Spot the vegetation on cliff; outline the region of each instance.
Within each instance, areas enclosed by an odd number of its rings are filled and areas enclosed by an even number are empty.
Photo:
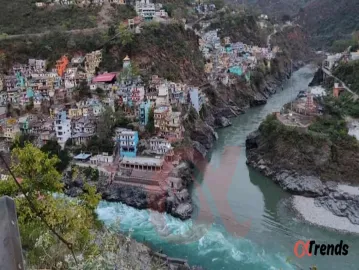
[[[359,71],[359,60],[355,60],[357,61],[351,61],[347,63],[342,63],[337,67],[333,73],[334,75],[345,82],[350,88],[352,90],[358,93],[359,93],[359,75],[358,77]]]
[[[126,270],[137,269],[167,269],[172,266],[161,258],[155,257],[149,248],[132,240],[130,236],[126,236],[114,233],[119,229],[118,221],[108,230],[104,228],[102,223],[98,220],[95,211],[102,196],[96,193],[96,188],[85,182],[82,194],[75,199],[64,196],[62,192],[63,186],[61,180],[61,175],[55,168],[59,160],[55,155],[51,157],[29,143],[25,143],[24,148],[13,148],[11,168],[22,190],[19,189],[14,180],[10,177],[6,180],[0,181],[0,197],[6,195],[13,197],[15,201],[21,240],[24,251],[24,258],[26,262],[26,269],[54,269],[59,270],[70,269],[122,269]],[[74,166],[70,172],[73,181],[76,181],[78,173],[83,173],[88,180],[95,181],[99,178],[98,171],[87,167],[81,171]],[[2,174],[9,174],[5,170]],[[182,269],[189,269],[187,266]]]
[[[352,32],[358,29],[359,23],[359,18],[357,15],[359,11],[359,4],[357,0],[347,0],[343,1],[329,0],[310,0],[304,8],[300,10],[297,21],[302,25],[310,32],[312,45],[319,47],[327,47],[331,45],[333,41],[337,40],[350,38]]]
[[[317,118],[307,130],[294,127],[286,126],[279,122],[275,116],[271,115],[259,126],[260,137],[257,149],[250,151],[253,151],[265,160],[270,161],[272,165],[272,169],[280,171],[285,170],[294,171],[300,174],[318,176],[323,180],[327,180],[351,182],[356,182],[359,176],[358,172],[354,169],[359,160],[359,145],[357,140],[349,134],[342,113],[333,114],[336,108],[333,100],[329,97],[325,102],[325,114]]]
[[[233,42],[240,41],[250,45],[265,46],[266,44],[266,39],[268,32],[260,28],[257,23],[257,14],[246,10],[238,10],[233,13],[227,10],[227,11],[220,12],[218,16],[211,22],[209,29],[220,29],[219,33],[222,38],[229,36]]]
[[[82,8],[73,6],[71,7],[62,7],[40,8],[36,7],[34,1],[22,0],[10,1],[4,0],[0,0],[0,5],[2,8],[0,19],[0,34],[5,33],[9,35],[16,34],[40,33],[45,31],[54,30],[64,30],[88,28],[92,28],[97,26],[97,15],[99,11],[99,7]]]
[[[0,59],[0,68],[7,70],[13,63],[26,63],[28,58],[49,59],[49,65],[53,65],[63,54],[73,55],[80,52],[87,53],[97,49],[103,48],[103,60],[101,64],[101,69],[106,71],[110,70],[114,71],[122,69],[122,60],[127,54],[139,66],[141,74],[148,77],[152,74],[156,74],[167,79],[175,81],[181,81],[200,84],[204,78],[204,60],[200,51],[199,52],[197,37],[193,31],[187,30],[179,23],[160,24],[156,23],[150,23],[143,26],[141,33],[133,36],[129,43],[123,44],[121,38],[117,38],[109,42],[110,38],[108,34],[98,31],[86,34],[54,33],[42,36],[41,38],[29,37],[0,41],[0,51],[2,56]]]

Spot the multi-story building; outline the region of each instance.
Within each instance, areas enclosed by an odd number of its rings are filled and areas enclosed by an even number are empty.
[[[156,105],[165,105],[169,104],[169,85],[166,80],[165,82],[162,83],[156,86],[156,88],[158,91],[158,93],[156,101]]]
[[[136,11],[138,15],[142,17],[146,20],[149,21],[153,19],[155,17],[156,13],[156,9],[155,4],[150,2],[150,0],[139,0],[141,1],[136,1],[135,8]]]
[[[151,103],[148,99],[147,101],[142,101],[139,107],[139,119],[140,125],[144,126],[147,125],[149,116],[149,112],[151,107]]]
[[[76,145],[87,144],[91,137],[95,135],[95,131],[96,127],[95,124],[90,118],[86,117],[83,117],[74,122],[74,124],[72,130],[72,142]]]
[[[67,140],[71,138],[71,119],[68,118],[66,112],[67,111],[61,111],[56,115],[54,124],[55,128],[56,136],[58,143],[62,146],[60,147],[64,147]]]
[[[189,91],[189,93],[190,101],[195,110],[199,113],[203,105],[204,101],[204,97],[203,95],[198,88],[191,88]]]
[[[179,140],[183,138],[184,129],[180,119],[181,112],[173,112],[167,117],[166,121],[165,130],[164,128],[163,134],[168,140],[175,141]]]
[[[27,133],[29,130],[29,116],[25,115],[27,116],[20,117],[18,122],[20,131],[24,133]]]
[[[160,155],[164,155],[169,151],[172,149],[171,143],[166,140],[166,139],[154,137],[150,139],[150,148],[153,153]]]
[[[6,139],[11,141],[15,139],[16,136],[20,131],[18,123],[16,120],[17,119],[10,118],[12,119],[8,119],[7,123],[6,121],[6,126],[4,134],[4,136]]]
[[[166,120],[168,116],[172,113],[172,109],[171,106],[159,106],[161,107],[157,107],[154,111],[154,124],[155,128],[157,128],[161,131],[165,131],[166,129]]]
[[[137,147],[139,140],[138,133],[137,131],[127,130],[123,130],[119,131],[118,134],[117,140],[119,145],[119,150],[121,158],[122,157],[136,157],[137,153]]]
[[[98,51],[94,51],[85,55],[85,70],[88,76],[91,76],[95,74],[96,70],[96,68],[98,68],[102,60],[102,51],[100,50],[96,50]]]

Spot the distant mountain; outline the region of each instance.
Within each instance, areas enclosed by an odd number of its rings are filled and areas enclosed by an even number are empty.
[[[351,33],[356,30],[359,30],[359,0],[225,0],[229,3],[236,4],[246,4],[254,7],[280,21],[284,15],[289,15],[298,23],[304,27],[309,33],[311,37],[311,45],[319,49],[329,47],[333,41],[340,39],[345,39],[350,38]]]
[[[352,32],[359,29],[359,0],[314,0],[307,4],[303,9],[299,11],[296,21],[307,29],[311,35],[312,38],[311,43],[317,47],[329,47],[334,40],[350,38]]]

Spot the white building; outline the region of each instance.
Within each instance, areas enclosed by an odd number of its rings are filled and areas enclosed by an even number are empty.
[[[90,159],[90,163],[94,165],[107,164],[112,164],[113,162],[113,156],[108,155],[108,153],[103,153],[100,155],[101,154],[91,157]]]
[[[190,98],[191,103],[195,110],[199,113],[203,105],[204,101],[204,97],[203,95],[198,88],[191,88],[189,92]]]
[[[169,86],[167,82],[164,82],[157,86],[156,87],[158,91],[158,94],[156,100],[156,105],[164,105],[168,104],[169,100]]]
[[[62,111],[56,115],[54,126],[55,126],[56,137],[58,142],[61,146],[62,148],[64,147],[67,140],[71,138],[71,119],[68,118],[66,112],[64,111]]]
[[[156,9],[155,4],[150,2],[150,0],[139,0],[141,1],[136,1],[135,8],[136,11],[138,15],[142,17],[146,20],[152,20],[156,15]]]
[[[342,56],[342,54],[340,53],[333,55],[328,55],[326,60],[324,60],[323,65],[326,69],[331,70],[337,62]]]
[[[150,148],[152,152],[159,155],[163,155],[167,153],[168,151],[172,149],[171,143],[166,140],[166,139],[154,137],[150,139]]]

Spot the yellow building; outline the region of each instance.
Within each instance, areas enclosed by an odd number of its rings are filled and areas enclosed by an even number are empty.
[[[83,114],[83,113],[82,109],[74,108],[72,108],[68,110],[68,115],[70,119],[73,118],[77,117],[81,117]]]
[[[16,119],[12,118],[11,118],[7,120],[6,125],[5,131],[4,133],[4,137],[9,140],[14,140],[17,134],[20,133],[20,129]]]
[[[166,120],[172,112],[172,107],[170,106],[159,106],[161,107],[157,107],[154,111],[154,124],[155,128],[157,128],[161,131],[165,131],[166,129]]]
[[[206,62],[204,69],[205,73],[211,73],[213,68],[213,63],[211,62],[207,63]]]

